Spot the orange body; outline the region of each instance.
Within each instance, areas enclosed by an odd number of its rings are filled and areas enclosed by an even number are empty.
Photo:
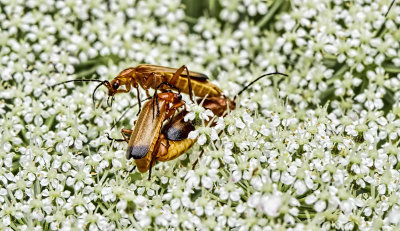
[[[163,100],[159,101],[160,111],[159,116],[155,111],[156,104],[153,105],[153,101],[147,101],[142,110],[140,114],[135,127],[130,137],[126,154],[127,159],[134,158],[138,169],[141,172],[145,172],[149,169],[151,157],[155,146],[159,136],[161,127],[165,119],[166,115],[166,110],[167,102]],[[155,117],[153,120],[153,114]]]
[[[144,157],[145,158],[139,159],[135,159],[134,161],[139,172],[143,173],[147,172],[150,168],[150,164],[152,160],[152,155],[150,154],[149,156],[149,154]]]
[[[228,110],[234,110],[236,106],[234,100],[231,100],[224,96],[220,96],[222,97],[212,97],[204,99],[198,99],[197,102],[199,104],[203,103],[202,104],[203,107],[212,111],[214,115],[218,116],[219,117],[224,116],[225,112],[227,112],[228,108],[230,109]]]
[[[151,168],[150,163],[155,163],[151,165],[153,165],[158,161],[164,162],[175,159],[185,153],[189,149],[193,146],[197,139],[189,139],[189,138],[179,141],[175,141],[167,140],[163,134],[161,134],[158,140],[159,144],[156,149],[154,149],[152,153],[147,155],[141,159],[135,159],[135,163],[140,173],[146,172]]]
[[[195,143],[195,140],[187,138],[189,132],[195,129],[190,123],[184,123],[184,116],[187,111],[183,111],[173,118],[164,126],[169,132],[171,140],[167,139],[166,135],[161,133],[161,127],[166,119],[174,115],[176,109],[184,105],[180,95],[170,92],[159,93],[152,101],[146,102],[133,130],[126,129],[122,129],[122,134],[124,139],[117,141],[124,141],[128,142],[128,148],[126,154],[127,159],[133,158],[138,169],[138,171],[143,173],[150,170],[149,179],[150,179],[152,166],[158,161],[166,161],[174,159],[181,155]],[[125,133],[131,134],[129,140],[125,137]]]
[[[184,74],[185,65],[178,69],[154,65],[143,64],[136,67],[128,68],[122,71],[109,83],[104,85],[108,88],[108,96],[113,96],[118,93],[129,92],[131,87],[136,88],[140,85],[144,90],[153,89],[157,89],[161,83],[167,83],[175,87],[180,89],[182,93],[190,94],[189,89],[190,91],[188,74]],[[210,97],[222,95],[222,90],[217,86],[208,81],[208,77],[202,73],[194,72],[186,72],[190,74],[191,89],[193,90],[195,96],[202,97],[206,97],[207,95]],[[171,87],[163,86],[158,89],[171,89]],[[125,89],[120,89],[121,86],[125,86]]]
[[[145,157],[139,159],[135,159],[135,162],[138,169],[142,173],[147,171],[151,168],[150,163],[160,161],[164,162],[175,159],[184,153],[193,146],[197,139],[191,139],[187,138],[189,132],[194,130],[194,128],[190,122],[184,122],[183,118],[187,111],[184,111],[173,117],[171,121],[164,126],[161,134],[153,135],[154,139],[153,139],[151,147]],[[235,107],[235,102],[225,97],[212,97],[204,100],[203,103],[203,107],[212,110],[216,116],[223,116],[229,107],[232,111]],[[142,124],[138,124],[139,128],[146,127],[148,131],[152,131],[154,127],[158,132],[160,128],[160,121],[166,119],[165,117],[161,117],[154,122],[146,121]],[[141,116],[151,118],[151,116],[147,110],[148,106],[145,105],[143,110],[140,114],[139,119],[141,121]],[[149,135],[146,133],[142,133],[141,137]],[[131,147],[131,141],[128,146]],[[160,101],[160,105],[163,105]]]
[[[176,109],[184,105],[183,101],[181,100],[181,96],[171,92],[166,92],[156,95],[157,99],[153,99],[152,101],[147,101],[139,115],[135,128],[128,133],[131,133],[126,154],[127,159],[134,158],[140,172],[145,172],[151,168],[151,164],[154,159],[154,149],[158,150],[161,127],[166,119],[173,115]]]
[[[175,159],[184,153],[193,146],[197,139],[190,139],[188,138],[178,141],[167,140],[164,134],[160,134],[160,145],[157,153],[155,157],[156,161],[161,161],[163,162]]]
[[[134,129],[143,132],[134,132],[131,137],[128,148],[127,157],[133,156],[139,171],[143,173],[150,170],[149,179],[151,175],[151,169],[156,161],[166,161],[175,159],[191,148],[197,139],[189,139],[188,134],[194,130],[194,126],[189,122],[183,121],[187,111],[182,111],[177,115],[171,118],[169,122],[163,126],[162,125],[165,120],[172,116],[176,108],[183,105],[183,103],[173,99],[177,98],[174,93],[160,93],[158,96],[161,114],[165,114],[165,116],[158,116],[151,121],[148,121],[155,112],[155,107],[151,107],[149,102],[146,103],[143,110],[139,115],[138,124]],[[233,110],[236,108],[235,99],[231,100],[224,96],[220,95],[201,99],[196,102],[205,108],[209,109],[217,116],[225,116],[228,109]],[[263,77],[279,73],[271,73],[260,76],[242,89],[238,94],[239,95],[254,83]],[[141,140],[145,138],[145,150],[141,142],[131,142],[131,140]],[[131,150],[140,150],[139,155],[133,155]],[[173,102],[173,106],[169,107],[169,102]],[[197,159],[192,168],[194,168],[198,161]],[[200,158],[205,150],[203,150],[198,158]],[[162,95],[164,94],[171,94],[169,95]],[[210,125],[215,126],[214,123]],[[280,75],[287,76],[285,74]]]

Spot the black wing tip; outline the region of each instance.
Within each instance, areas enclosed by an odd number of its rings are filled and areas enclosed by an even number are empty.
[[[178,141],[182,140],[188,137],[188,133],[186,133],[180,129],[174,127],[170,127],[166,132],[166,136],[169,140]]]
[[[189,75],[190,73],[190,78],[193,79],[202,80],[206,80],[210,78],[205,74],[198,72],[190,72]],[[188,75],[184,72],[183,74],[182,72],[182,76],[188,77],[186,76]]]
[[[189,133],[195,129],[193,125],[190,123],[186,123],[185,126],[177,128],[173,126],[168,128],[165,132],[164,132],[167,138],[168,139],[174,141],[180,141],[185,139],[188,138]]]
[[[149,146],[129,146],[126,153],[126,158],[129,159],[131,158],[136,159],[141,159],[145,157],[148,152],[149,152],[150,148]]]
[[[199,77],[208,79],[209,78],[206,74],[200,73],[199,72]]]

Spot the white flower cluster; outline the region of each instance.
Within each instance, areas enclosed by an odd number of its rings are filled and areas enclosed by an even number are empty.
[[[386,17],[391,0],[323,1],[310,0],[276,1],[254,0],[213,1],[173,0],[76,0],[0,0],[0,230],[116,230],[170,229],[207,230],[275,230],[280,229],[303,230],[396,230],[400,225],[400,17],[400,7],[396,1]],[[133,170],[134,162],[125,158],[126,143],[109,142],[104,133],[120,138],[119,128],[133,128],[137,113],[136,98],[131,94],[117,94],[112,107],[106,107],[106,87],[100,87],[93,103],[91,96],[97,84],[77,82],[51,87],[60,82],[75,79],[111,80],[123,69],[142,63],[179,67],[184,64],[191,70],[203,72],[222,88],[226,97],[232,97],[245,85],[264,73],[284,72],[288,77],[278,75],[260,80],[238,97],[236,108],[223,117],[213,117],[212,112],[198,105],[188,103],[186,121],[194,120],[197,128],[189,136],[197,139],[197,144],[178,159],[154,165],[150,182],[146,175]],[[197,165],[192,170],[192,164],[198,159]]]

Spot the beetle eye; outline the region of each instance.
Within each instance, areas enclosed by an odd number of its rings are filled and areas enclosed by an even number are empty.
[[[182,98],[182,95],[181,94],[177,94],[178,101],[179,100],[183,99]]]
[[[119,87],[119,83],[118,82],[114,82],[112,86],[114,90],[117,90]]]

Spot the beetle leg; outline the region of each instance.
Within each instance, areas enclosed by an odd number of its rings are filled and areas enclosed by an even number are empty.
[[[157,116],[161,115],[160,114],[159,100],[165,100],[169,101],[171,100],[170,98],[170,94],[166,93],[162,93],[158,94],[154,94],[152,101],[153,99],[153,120],[155,116],[154,115],[154,104],[156,104],[157,108]],[[169,110],[168,107],[167,105],[167,110]]]
[[[115,97],[113,95],[111,98],[111,102],[110,106],[112,107],[113,102],[115,99]]]
[[[108,96],[107,99],[107,106],[109,107],[110,106],[109,102],[110,96]]]
[[[168,157],[168,153],[169,143],[168,139],[166,139],[164,134],[160,134],[158,142],[157,149],[158,150],[156,155],[156,159],[160,161],[166,161]]]
[[[141,110],[141,102],[139,89],[140,88],[136,87],[138,100],[139,109],[137,115],[135,116],[138,116],[140,114]]]
[[[145,76],[145,80],[143,84],[142,85],[143,88],[147,90],[149,87],[149,86],[153,85],[153,86],[156,84],[152,83],[157,79],[155,78],[156,74],[155,72],[151,72],[146,78]]]
[[[168,113],[166,117],[167,118],[171,117],[175,112],[177,108],[182,107],[180,106],[185,105],[183,101],[180,102],[173,105],[172,106],[168,111]]]
[[[185,66],[187,74],[188,79],[189,93],[190,99],[192,102],[193,103],[194,103],[192,90],[191,79],[189,71],[187,67]]]
[[[155,110],[154,108],[156,103],[157,109],[157,116],[161,115],[160,114],[159,106],[158,101],[158,95],[157,96],[156,93],[152,99],[152,107],[153,121],[155,117]]]
[[[123,129],[122,128],[121,133],[124,138],[122,139],[117,139],[111,138],[109,134],[107,132],[106,134],[107,138],[112,141],[122,142],[124,141],[128,143],[129,143],[129,139],[125,136],[125,132],[127,134],[131,134],[133,130],[127,129]]]
[[[191,101],[194,102],[192,92],[191,80],[190,75],[188,68],[184,65],[178,69],[174,74],[170,81],[170,84],[175,85],[179,78],[186,69],[186,71],[188,80],[189,94]]]
[[[125,84],[125,88],[127,89],[118,89],[114,94],[114,95],[120,93],[127,93],[131,90],[131,86],[129,82],[128,84]]]
[[[116,91],[114,95],[120,93],[127,93],[131,90],[125,89],[120,89]]]
[[[160,146],[162,145],[165,150],[168,151],[169,146],[170,146],[168,138],[167,140],[164,134],[160,134],[159,141],[160,139]]]
[[[107,138],[111,141],[122,142],[126,140],[124,139],[115,139],[110,137],[109,133],[105,133]]]
[[[199,156],[193,164],[192,166],[192,170],[194,170],[199,160],[202,156],[204,152],[204,151],[203,149]]]
[[[148,180],[150,181],[151,178],[152,168],[155,157],[153,156],[150,162],[149,173]]]
[[[136,165],[128,172],[133,172],[135,170],[137,166]]]
[[[179,78],[182,74],[185,69],[186,69],[188,68],[184,65],[182,66],[178,69],[176,71],[173,75],[173,76],[170,81],[171,84],[174,85],[175,85]]]
[[[156,96],[156,100],[157,110],[157,116],[161,115],[160,114],[160,111],[158,99],[158,96]]]
[[[121,129],[121,133],[127,143],[129,143],[129,139],[124,135],[126,134],[132,134],[133,130],[129,129]]]

